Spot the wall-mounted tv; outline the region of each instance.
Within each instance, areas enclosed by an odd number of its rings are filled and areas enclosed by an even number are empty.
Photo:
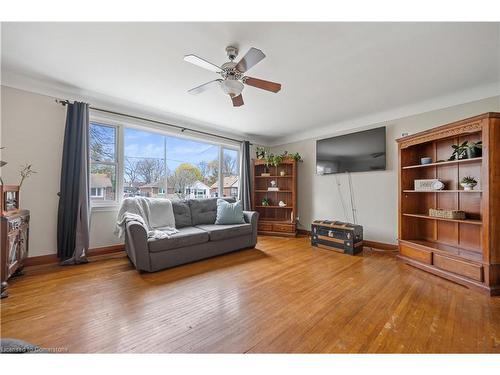
[[[318,175],[351,172],[373,171],[386,169],[386,127],[377,128],[330,138],[318,140],[316,146],[316,169]]]

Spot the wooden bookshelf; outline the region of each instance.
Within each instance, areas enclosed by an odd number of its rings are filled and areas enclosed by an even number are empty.
[[[297,186],[297,164],[295,160],[287,158],[278,166],[268,166],[270,176],[261,176],[265,172],[266,166],[264,160],[256,159],[252,161],[253,181],[253,190],[252,199],[253,209],[259,213],[258,233],[262,235],[296,236],[297,230],[296,226]],[[279,191],[269,191],[270,182],[275,180]],[[269,206],[262,205],[262,199],[267,198],[271,201]],[[286,203],[285,208],[278,205],[279,201]],[[279,175],[281,171],[285,172],[284,176]]]
[[[399,159],[399,198],[398,213],[399,259],[416,267],[469,287],[484,291],[492,295],[500,293],[500,219],[499,215],[500,191],[500,175],[498,167],[500,163],[500,150],[496,150],[500,144],[500,113],[488,113],[398,139]],[[451,146],[466,141],[483,142],[482,157],[448,161],[453,151]],[[466,211],[466,219],[460,220],[432,217],[428,215],[429,208],[461,210]],[[440,179],[445,185],[444,190],[430,191],[414,191],[414,183],[415,179]],[[475,190],[467,191],[461,189],[460,180],[465,176],[472,176],[479,180]],[[423,165],[419,164],[421,157],[430,157],[434,160],[447,160]]]
[[[481,193],[484,191],[475,189],[473,190],[434,190],[430,191],[418,190],[403,190],[403,193]]]

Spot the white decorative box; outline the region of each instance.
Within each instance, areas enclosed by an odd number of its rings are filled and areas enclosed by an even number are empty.
[[[417,180],[414,180],[414,190],[417,191],[432,191],[441,190],[444,186],[444,185],[441,180],[437,179],[421,179]]]

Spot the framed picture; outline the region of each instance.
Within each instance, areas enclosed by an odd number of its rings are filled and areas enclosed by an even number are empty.
[[[16,212],[20,209],[19,200],[19,186],[15,185],[0,185],[1,200],[0,205],[0,210],[1,214],[5,216]]]

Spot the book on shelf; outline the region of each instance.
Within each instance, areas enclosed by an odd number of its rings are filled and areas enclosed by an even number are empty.
[[[268,191],[279,191],[279,188],[277,187],[268,187]]]

